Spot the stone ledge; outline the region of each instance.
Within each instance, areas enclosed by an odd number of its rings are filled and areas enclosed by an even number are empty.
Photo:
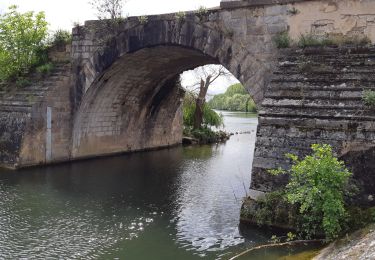
[[[315,1],[313,0],[222,0],[220,4],[220,7],[230,9],[234,8],[251,7],[261,6],[272,5],[280,5],[292,3],[302,2],[311,1]]]

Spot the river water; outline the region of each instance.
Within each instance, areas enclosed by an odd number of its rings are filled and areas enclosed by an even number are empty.
[[[107,259],[226,259],[247,247],[266,241],[271,236],[260,231],[247,229],[246,238],[241,235],[238,229],[241,199],[245,196],[249,186],[257,123],[256,115],[250,114],[224,112],[226,129],[231,132],[244,131],[249,133],[232,136],[226,143],[208,146],[178,147],[163,150],[125,155],[22,170],[16,172],[0,170],[0,258],[13,259],[23,258],[52,259],[58,258]]]

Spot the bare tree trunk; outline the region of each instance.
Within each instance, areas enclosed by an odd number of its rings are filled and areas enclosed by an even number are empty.
[[[250,99],[250,96],[246,101],[246,112],[248,112],[248,107]]]
[[[201,79],[200,85],[199,94],[196,101],[196,105],[194,117],[194,122],[193,127],[194,129],[198,129],[201,128],[203,121],[203,115],[204,111],[205,99],[208,89],[209,86],[211,82],[211,75],[207,76],[206,80]]]

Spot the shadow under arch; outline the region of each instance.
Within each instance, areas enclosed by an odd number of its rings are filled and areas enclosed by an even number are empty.
[[[235,37],[217,28],[210,27],[201,22],[196,15],[192,14],[183,21],[172,20],[168,15],[153,17],[143,25],[131,20],[119,25],[113,31],[105,32],[106,25],[101,21],[90,21],[82,28],[76,28],[73,34],[73,56],[75,56],[75,69],[78,76],[76,90],[83,92],[77,106],[73,126],[72,158],[78,158],[163,147],[181,143],[182,131],[181,101],[184,93],[178,86],[178,76],[184,71],[208,64],[222,64],[247,88],[257,105],[263,100],[264,68],[256,58],[246,52],[235,39]],[[88,38],[97,43],[96,47],[84,48],[78,46],[87,44]],[[84,53],[74,53],[76,49],[86,49]]]
[[[145,48],[135,52],[126,54],[119,58],[92,83],[85,94],[75,117],[73,135],[73,157],[86,157],[123,152],[149,149],[173,145],[182,142],[182,117],[181,104],[184,93],[180,86],[179,77],[182,72],[204,65],[220,63],[216,59],[196,50],[179,46],[158,46],[149,48]]]

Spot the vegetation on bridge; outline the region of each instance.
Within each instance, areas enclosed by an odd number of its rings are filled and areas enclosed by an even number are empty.
[[[309,33],[310,34],[301,34],[298,39],[299,40],[294,40],[289,36],[288,32],[282,32],[273,38],[275,44],[277,48],[282,48],[297,47],[304,48],[308,47],[331,46],[341,46],[350,45],[359,46],[363,46],[371,44],[371,40],[366,36],[354,35],[356,36],[348,36],[340,34],[327,34],[323,36],[321,35],[317,35]]]
[[[17,10],[17,6],[14,5],[9,7],[9,11],[0,16],[0,80],[4,81],[13,78],[17,78],[27,74],[33,66],[44,62],[46,58],[44,54],[44,42],[47,36],[47,24],[44,13],[40,12],[36,14],[32,12],[21,13]]]
[[[17,86],[27,85],[28,81],[25,77],[31,72],[35,71],[41,74],[49,73],[53,68],[53,64],[48,61],[48,49],[52,46],[61,45],[71,41],[71,35],[68,31],[59,30],[49,37],[48,32],[48,24],[45,19],[45,15],[43,12],[35,13],[31,11],[23,13],[19,12],[17,6],[11,5],[6,13],[0,15],[0,81],[16,81]]]

